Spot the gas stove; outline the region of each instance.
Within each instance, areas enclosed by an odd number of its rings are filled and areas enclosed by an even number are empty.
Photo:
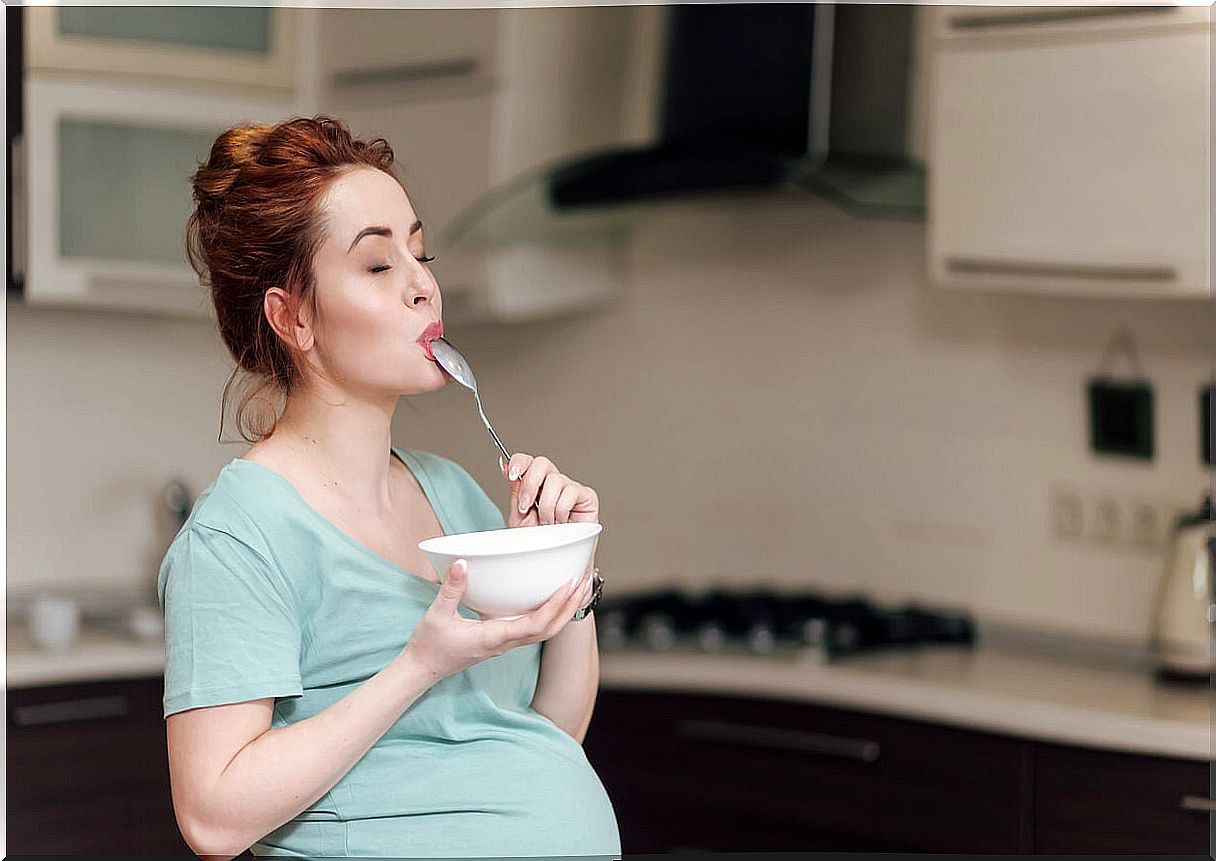
[[[824,660],[877,649],[908,647],[924,643],[950,643],[973,646],[977,636],[972,619],[964,613],[931,609],[912,603],[897,609],[879,607],[860,595],[833,598],[816,592],[782,593],[766,589],[740,591],[716,590],[697,595],[669,589],[604,599],[596,612],[597,636],[602,649],[644,648],[655,652],[687,647],[704,652],[745,651],[760,655],[791,649],[809,650]]]

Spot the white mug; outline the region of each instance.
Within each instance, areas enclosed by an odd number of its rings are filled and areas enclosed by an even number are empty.
[[[30,632],[35,645],[44,650],[60,652],[69,649],[74,643],[79,630],[80,610],[76,601],[68,598],[59,598],[41,593],[34,600],[30,610]]]

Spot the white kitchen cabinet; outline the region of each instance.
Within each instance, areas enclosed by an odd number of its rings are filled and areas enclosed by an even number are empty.
[[[213,313],[207,295],[186,261],[184,231],[193,204],[189,179],[221,130],[242,122],[274,122],[289,117],[292,106],[281,101],[253,101],[222,97],[192,89],[145,88],[135,84],[30,74],[27,78],[28,203],[27,208],[29,255],[24,298],[30,305],[71,305],[209,318]]]
[[[134,17],[115,24],[103,16],[89,19],[94,34],[77,42],[55,31],[54,8],[30,8],[31,61],[26,84],[28,180],[26,302],[211,317],[213,310],[185,259],[184,228],[192,207],[189,178],[221,130],[240,122],[277,122],[294,116],[326,114],[345,121],[360,138],[384,137],[394,149],[399,175],[426,225],[427,241],[445,297],[445,315],[451,323],[533,320],[603,303],[620,277],[620,254],[596,240],[598,226],[570,243],[559,229],[522,241],[495,233],[494,242],[449,248],[450,226],[488,196],[498,177],[515,176],[542,143],[546,158],[609,140],[627,113],[605,84],[574,105],[594,123],[569,121],[571,93],[559,88],[561,104],[531,90],[547,68],[557,74],[586,58],[583,48],[604,36],[605,10],[490,10],[271,9],[270,31],[283,33],[272,56],[246,62],[215,43],[225,35],[217,17],[206,34],[190,37],[187,18],[139,23]],[[600,54],[615,56],[623,19]],[[140,38],[122,39],[110,32],[124,28]],[[165,7],[167,15],[189,15],[189,9]],[[151,44],[193,38],[203,44]],[[126,56],[110,64],[111,48]],[[226,11],[207,6],[207,15]]]
[[[301,11],[293,8],[229,6],[26,6],[27,64],[31,72],[80,73],[221,86],[257,93],[291,92],[297,85],[296,69],[301,37]]]
[[[1077,15],[1060,8],[952,7],[935,11],[929,183],[929,257],[932,280],[945,287],[1025,291],[1073,296],[1210,297],[1211,261],[1209,234],[1210,111],[1209,58],[1211,33],[1206,8],[1174,7],[1155,12],[1087,8]]]
[[[404,9],[332,8],[319,10],[317,50],[323,99],[378,105],[490,91],[494,84],[499,33],[499,13],[492,9]]]

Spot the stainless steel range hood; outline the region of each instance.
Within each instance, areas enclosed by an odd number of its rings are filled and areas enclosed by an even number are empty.
[[[915,7],[877,4],[684,4],[645,11],[660,16],[654,93],[657,133],[647,142],[575,153],[503,182],[451,223],[446,241],[462,247],[609,244],[623,239],[654,205],[694,200],[719,191],[799,188],[834,200],[861,216],[923,218],[925,170],[907,154],[908,86]]]

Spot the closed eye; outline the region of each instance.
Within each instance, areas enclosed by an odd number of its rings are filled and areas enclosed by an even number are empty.
[[[374,274],[377,274],[392,268],[391,266],[385,265],[370,268],[368,271]],[[419,262],[428,263],[436,259],[434,256],[425,256],[421,258],[416,258]]]

